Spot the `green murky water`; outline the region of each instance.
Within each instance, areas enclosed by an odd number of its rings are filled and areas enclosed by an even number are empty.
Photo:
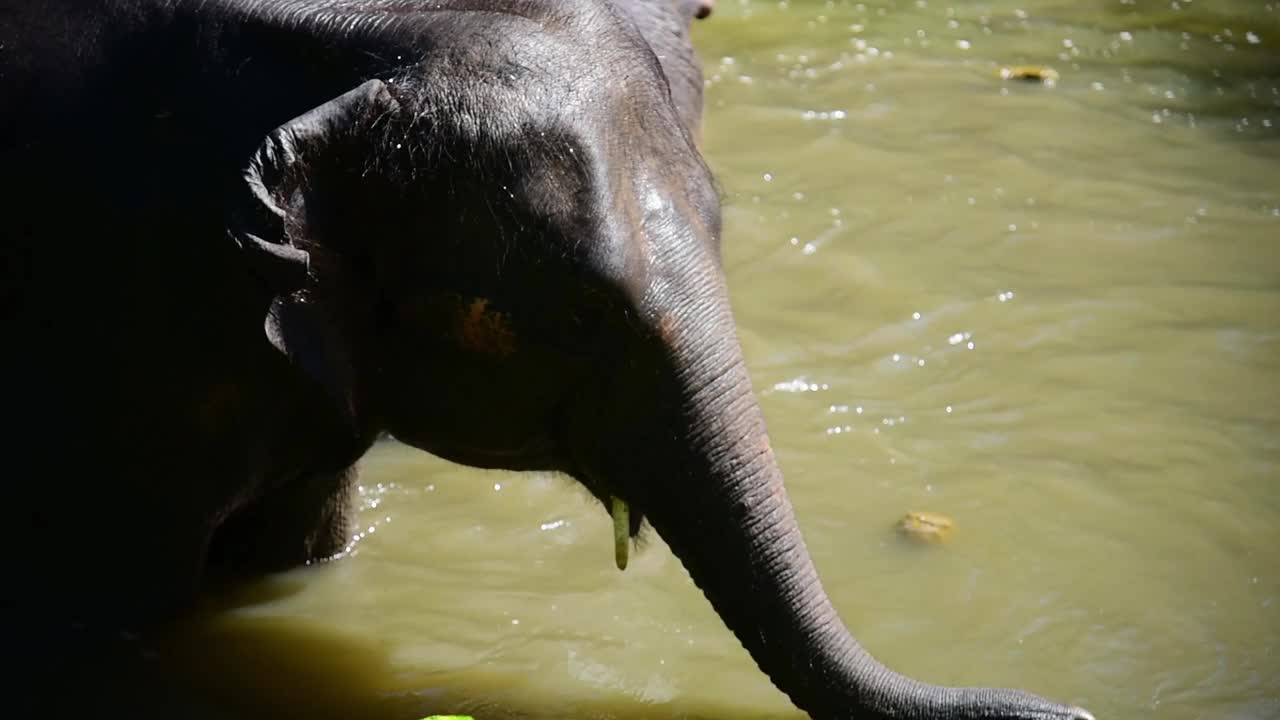
[[[1259,0],[947,2],[722,2],[695,35],[709,75],[705,149],[726,193],[725,257],[743,344],[801,524],[829,593],[860,641],[895,668],[935,682],[1016,685],[1087,706],[1101,718],[1256,719],[1280,717],[1280,2]],[[283,575],[216,602],[223,607],[165,637],[118,640],[111,683],[85,702],[139,707],[173,703],[185,717],[411,718],[457,710],[483,718],[742,718],[799,716],[756,669],[656,537],[621,574],[613,566],[608,516],[563,479],[465,470],[388,443],[365,461],[361,539],[344,560]],[[909,509],[948,512],[958,525],[949,546],[915,547],[894,536],[892,524]],[[1060,74],[1054,87],[1000,80],[1002,65],[1048,64]]]

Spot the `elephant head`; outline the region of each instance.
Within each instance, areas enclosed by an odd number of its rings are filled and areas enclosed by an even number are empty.
[[[577,38],[510,45],[486,35],[482,52],[466,36],[403,73],[367,82],[281,126],[269,135],[248,164],[246,198],[232,234],[273,296],[265,322],[267,338],[334,400],[337,411],[360,431],[384,429],[410,445],[465,464],[488,468],[557,470],[576,478],[607,507],[630,507],[625,533],[634,537],[645,519],[658,531],[765,674],[802,709],[819,718],[1090,718],[1087,712],[1015,690],[939,687],[903,677],[877,662],[850,636],[823,590],[798,528],[740,350],[719,256],[720,218],[717,191],[652,52],[620,23],[612,24],[609,64],[595,64]]]

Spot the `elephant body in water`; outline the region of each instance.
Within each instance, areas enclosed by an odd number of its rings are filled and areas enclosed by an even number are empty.
[[[688,42],[688,23],[711,4],[667,0],[120,0],[0,0],[0,180],[4,207],[5,409],[9,535],[25,543],[9,562],[24,591],[5,597],[12,609],[58,616],[153,616],[189,601],[209,565],[268,571],[331,555],[348,542],[353,465],[382,432],[442,457],[477,467],[563,471],[604,502],[630,506],[629,535],[646,520],[662,536],[765,673],[812,717],[1081,718],[1088,714],[1020,691],[932,686],[896,674],[873,660],[847,632],[824,593],[797,528],[737,341],[719,258],[720,214],[716,189],[697,147],[702,75]]]

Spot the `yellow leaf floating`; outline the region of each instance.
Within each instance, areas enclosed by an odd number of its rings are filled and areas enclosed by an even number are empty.
[[[900,532],[912,539],[923,542],[936,543],[944,543],[948,541],[954,528],[954,521],[949,517],[941,513],[921,511],[907,513],[899,522],[897,526]]]
[[[1033,65],[1001,67],[998,75],[1004,80],[1021,80],[1031,82],[1039,82],[1049,87],[1054,86],[1059,78],[1059,73],[1053,69],[1045,66]]]

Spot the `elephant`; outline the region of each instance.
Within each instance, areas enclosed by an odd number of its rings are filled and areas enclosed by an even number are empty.
[[[383,433],[439,457],[478,468],[559,472],[574,479],[621,519],[624,544],[648,526],[660,535],[765,675],[800,708],[815,718],[1090,719],[1089,712],[1017,689],[938,687],[891,671],[860,646],[837,615],[805,548],[738,341],[720,257],[721,221],[718,189],[698,147],[702,84],[687,25],[710,4],[657,0],[1,0],[0,5],[0,191],[4,200],[5,421],[11,576],[23,581],[3,602],[17,616],[155,618],[187,607],[212,569],[264,573],[332,556],[350,539],[355,463]]]

